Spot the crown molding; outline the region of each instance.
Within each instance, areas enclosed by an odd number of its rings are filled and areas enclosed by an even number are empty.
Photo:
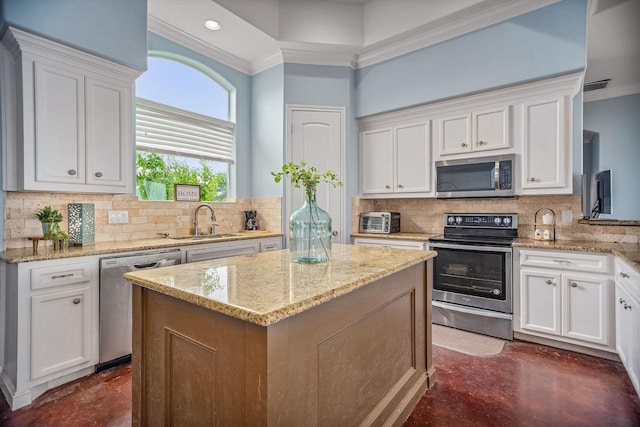
[[[374,64],[463,35],[541,8],[558,2],[560,0],[518,0],[497,4],[492,7],[481,5],[475,7],[471,14],[468,9],[462,17],[450,17],[432,29],[423,27],[419,34],[400,39],[387,44],[379,45],[374,45],[358,56],[357,63],[357,69]]]
[[[593,91],[585,92],[583,96],[583,102],[588,102],[601,100],[623,96],[635,94],[640,93],[640,82],[610,87],[603,89],[595,90]]]
[[[348,52],[332,52],[282,48],[281,50],[283,59],[285,63],[295,63],[313,65],[343,66],[347,67],[356,68],[356,55]]]
[[[158,35],[196,52],[246,74],[251,74],[251,64],[244,60],[227,52],[217,48],[159,19],[149,15],[147,21],[148,27],[148,31]]]

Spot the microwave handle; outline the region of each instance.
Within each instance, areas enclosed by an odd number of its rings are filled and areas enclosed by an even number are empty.
[[[499,191],[500,187],[500,161],[495,161],[494,174],[494,189]]]

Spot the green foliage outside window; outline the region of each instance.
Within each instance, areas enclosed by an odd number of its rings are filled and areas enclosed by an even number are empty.
[[[137,151],[136,181],[137,193],[140,200],[174,200],[174,184],[195,184],[201,186],[201,201],[227,201],[227,174],[213,170],[209,161],[200,158],[198,166],[189,165],[186,160],[182,160],[172,156],[149,152]]]

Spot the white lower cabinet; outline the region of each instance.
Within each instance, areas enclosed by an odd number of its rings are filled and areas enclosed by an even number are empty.
[[[426,241],[408,240],[389,239],[381,238],[365,238],[357,237],[352,239],[352,244],[355,245],[381,247],[404,249],[425,250],[427,249],[427,245]]]
[[[73,259],[62,259],[13,264],[4,263],[2,310],[4,314],[4,357],[2,371],[0,375],[0,386],[10,406],[14,410],[29,404],[41,394],[49,389],[93,372],[98,361],[99,331],[99,292],[98,257],[84,257]]]
[[[640,274],[623,262],[616,260],[615,300],[616,344],[618,354],[629,375],[636,392],[640,397]]]
[[[609,256],[602,254],[582,254],[567,252],[555,252],[515,248],[514,252],[515,280],[514,291],[516,295],[514,309],[516,318],[514,329],[518,332],[610,352],[615,352],[614,320],[612,302],[614,290],[609,272]],[[594,273],[589,273],[589,267],[584,266],[590,266]],[[550,264],[545,268],[540,266]]]

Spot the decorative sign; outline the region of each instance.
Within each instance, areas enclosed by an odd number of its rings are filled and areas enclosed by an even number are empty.
[[[176,201],[200,201],[200,185],[174,184],[174,197]]]

